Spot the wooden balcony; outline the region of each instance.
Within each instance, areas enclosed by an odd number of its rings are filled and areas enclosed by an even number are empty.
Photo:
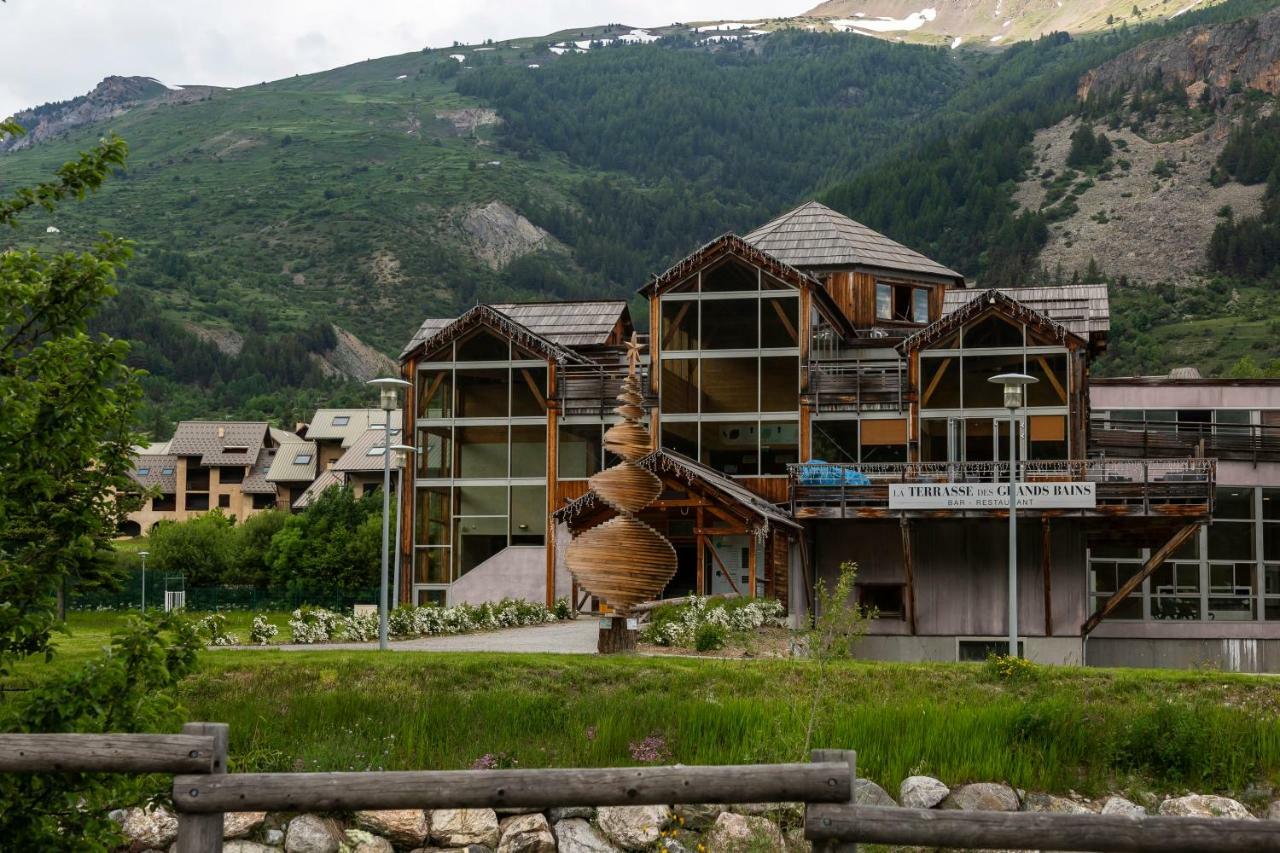
[[[555,396],[562,415],[609,415],[618,404],[617,395],[622,391],[622,384],[627,375],[628,369],[626,363],[593,365],[561,365],[557,372],[557,392]],[[640,368],[641,388],[648,389],[647,365],[642,364]],[[646,400],[646,406],[652,401]]]
[[[906,363],[901,360],[890,361],[814,360],[809,363],[809,402],[816,411],[903,410],[906,403]]]
[[[1091,455],[1126,458],[1168,457],[1181,455],[1211,457],[1226,461],[1240,461],[1255,464],[1280,462],[1280,426],[1248,424],[1212,424],[1196,422],[1161,421],[1110,421],[1096,418],[1091,421],[1089,445]]]
[[[1096,484],[1096,507],[1085,509],[1019,509],[1020,516],[1136,517],[1205,520],[1210,516],[1216,477],[1216,459],[1181,458],[1177,459],[1019,461],[1018,482],[1091,482]],[[1008,509],[889,510],[890,484],[1008,483],[1008,462],[931,463],[851,464],[807,463],[789,466],[790,505],[795,518],[832,519],[915,517],[958,518],[1007,517]]]

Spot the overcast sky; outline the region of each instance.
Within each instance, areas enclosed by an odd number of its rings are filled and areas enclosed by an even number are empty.
[[[799,14],[816,4],[817,0],[496,0],[8,0],[0,5],[0,117],[30,106],[83,94],[108,74],[150,76],[171,84],[197,83],[236,86],[332,68],[360,60],[430,47],[543,34],[560,29],[616,22],[642,26],[694,20],[749,19]]]

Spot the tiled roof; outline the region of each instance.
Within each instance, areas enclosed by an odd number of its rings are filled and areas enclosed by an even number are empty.
[[[173,437],[169,443],[169,451],[176,456],[200,456],[200,465],[249,466],[256,462],[258,455],[268,436],[268,423],[262,422],[213,421],[183,421],[178,424]],[[226,452],[227,447],[239,447],[245,450],[230,453]]]
[[[301,439],[294,435],[292,440],[282,442],[276,452],[271,465],[266,475],[267,480],[274,483],[281,482],[293,483],[300,482],[310,482],[316,478],[317,458],[317,447],[315,442]],[[301,453],[310,457],[306,463],[294,462]]]
[[[1109,331],[1109,300],[1106,284],[1084,284],[1078,285],[1044,286],[1000,289],[1001,293],[1065,326],[1071,332],[1087,339],[1091,333],[1105,333]],[[966,305],[978,296],[973,290],[949,290],[944,293],[942,313],[944,317]]]
[[[607,343],[616,325],[627,313],[627,303],[620,300],[604,301],[572,301],[487,304],[483,307],[496,311],[534,334],[562,347],[598,346]],[[424,321],[401,355],[406,355],[418,346],[438,334],[460,318],[434,318]]]
[[[343,475],[330,469],[322,473],[316,479],[294,503],[292,508],[299,509],[304,509],[312,503],[319,495],[330,487],[342,485],[345,481]]]
[[[373,426],[384,426],[386,421],[383,410],[375,408],[361,409],[318,409],[306,431],[306,441],[325,441],[340,440],[342,448],[346,448]],[[398,410],[392,413],[392,426],[397,429],[400,425],[402,413]]]
[[[385,429],[371,428],[354,441],[342,456],[333,463],[330,470],[342,472],[373,471],[382,471],[384,466],[384,455],[376,450],[385,447]],[[391,434],[391,445],[400,444],[400,429],[392,429]]]
[[[276,454],[276,448],[262,447],[253,467],[243,480],[242,487],[243,492],[247,494],[275,494],[276,488],[274,484],[267,479],[268,472],[272,465]]]
[[[170,454],[156,454],[149,453],[136,455],[134,459],[134,468],[128,475],[144,489],[158,488],[164,494],[176,494],[176,476],[177,456]]]
[[[962,275],[816,201],[811,201],[784,214],[746,235],[746,241],[784,262],[800,268],[843,266],[864,266],[932,275],[964,282]]]

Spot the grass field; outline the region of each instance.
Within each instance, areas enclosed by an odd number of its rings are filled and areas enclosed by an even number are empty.
[[[234,770],[345,770],[467,767],[483,754],[502,755],[521,767],[631,765],[629,745],[656,733],[667,741],[671,761],[692,764],[801,760],[814,670],[808,662],[431,653],[220,651],[205,654],[200,672],[183,683],[181,697],[191,719],[229,722]],[[894,790],[904,776],[924,772],[951,782],[1003,780],[1028,789],[1055,791],[1218,791],[1239,795],[1251,784],[1280,782],[1280,683],[1274,679],[1216,673],[1038,668],[1028,677],[1006,682],[984,665],[847,663],[829,669],[826,698],[813,745],[857,749],[861,774]],[[72,637],[60,640],[60,667],[70,666],[102,645],[112,620],[103,614],[74,614]]]

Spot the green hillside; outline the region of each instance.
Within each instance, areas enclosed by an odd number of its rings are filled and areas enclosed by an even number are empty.
[[[137,241],[138,252],[123,283],[122,307],[102,319],[102,329],[143,342],[134,361],[150,371],[148,423],[158,432],[174,416],[249,414],[290,421],[320,399],[360,399],[361,390],[329,378],[312,361],[332,346],[331,322],[393,356],[424,316],[455,314],[478,300],[630,296],[653,273],[719,232],[745,229],[806,198],[820,196],[847,213],[985,282],[1017,283],[1034,268],[1043,225],[1033,216],[1014,217],[1011,193],[1032,134],[1076,109],[1074,89],[1082,73],[1146,39],[1274,6],[1261,0],[1232,0],[1175,20],[1076,39],[1061,34],[993,53],[902,45],[851,34],[778,32],[749,41],[697,45],[683,34],[653,44],[596,46],[584,54],[550,52],[561,38],[608,38],[630,28],[600,28],[512,42],[407,54],[234,90],[215,90],[193,102],[148,101],[123,115],[0,157],[0,190],[31,183],[111,129],[130,143],[129,167],[86,203],[31,217],[7,243],[75,249],[106,229]],[[502,202],[497,218],[474,218],[491,202]],[[507,208],[530,222],[503,220]],[[508,246],[531,233],[535,243]]]

